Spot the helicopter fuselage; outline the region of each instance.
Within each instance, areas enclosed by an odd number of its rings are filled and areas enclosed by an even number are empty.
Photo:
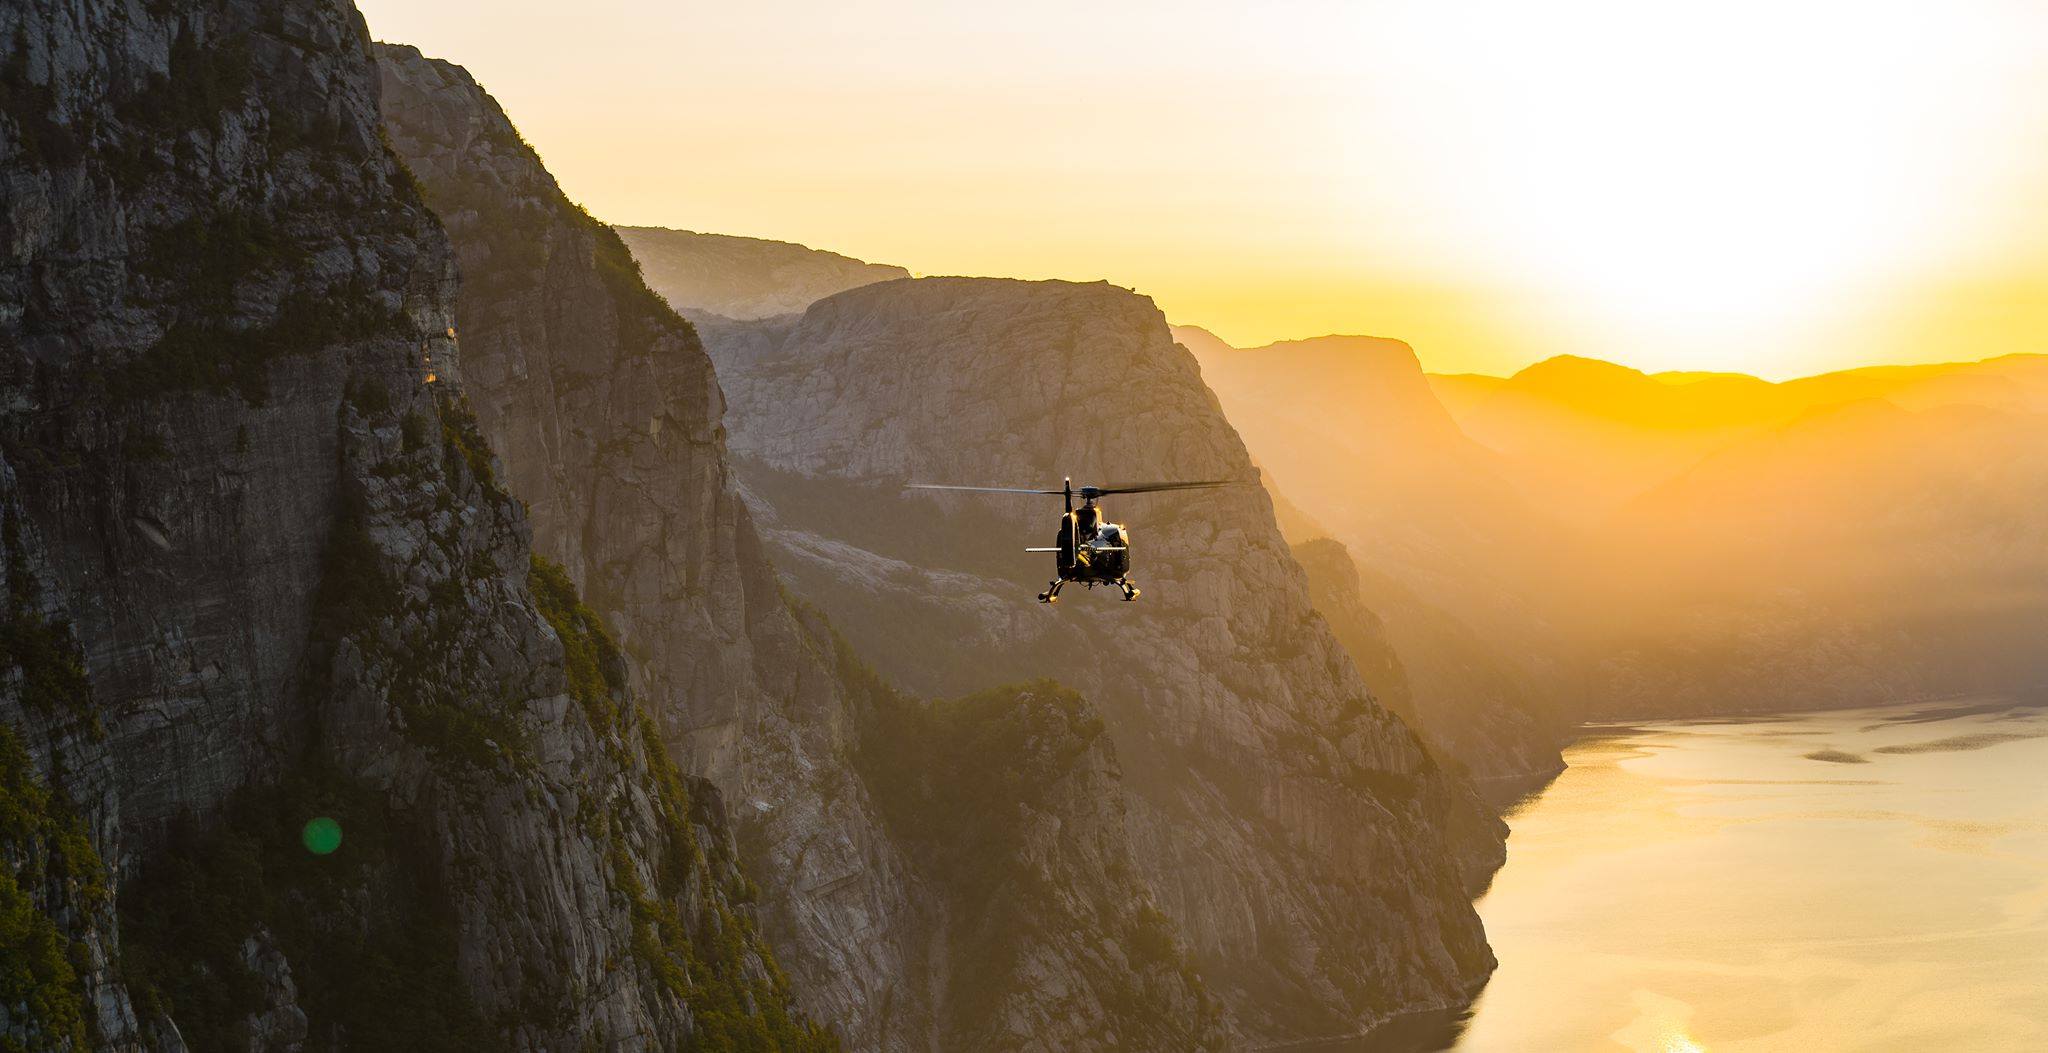
[[[1119,588],[1127,600],[1136,598],[1138,591],[1127,579],[1131,563],[1130,532],[1124,524],[1109,522],[1091,499],[1081,508],[1063,514],[1055,540],[1056,578],[1039,598],[1048,603],[1055,601],[1062,586],[1070,581],[1088,586],[1107,585]]]
[[[1187,481],[1075,487],[1069,476],[1059,489],[1045,489],[916,483],[907,484],[905,489],[1059,496],[1066,504],[1054,547],[1025,549],[1055,554],[1057,576],[1037,598],[1048,605],[1056,601],[1063,585],[1077,581],[1085,586],[1108,585],[1119,588],[1125,601],[1136,600],[1140,591],[1130,580],[1130,533],[1126,525],[1108,522],[1096,500],[1105,495],[1197,490],[1232,485],[1232,480]],[[1076,508],[1075,497],[1081,497],[1082,505]]]

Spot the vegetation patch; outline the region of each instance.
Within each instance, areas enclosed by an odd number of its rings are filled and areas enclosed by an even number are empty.
[[[534,553],[527,583],[539,610],[564,644],[564,666],[570,693],[582,707],[594,727],[602,731],[612,728],[618,712],[611,695],[625,690],[625,668],[617,646],[600,620],[579,598],[574,585],[563,568]],[[659,752],[658,740],[649,749]]]
[[[301,289],[286,295],[271,323],[251,328],[237,327],[227,306],[209,306],[205,299],[183,300],[185,311],[148,350],[116,369],[108,379],[109,390],[117,399],[138,399],[180,390],[238,394],[248,402],[260,404],[268,395],[268,368],[274,360],[289,355],[304,354],[351,341],[381,337],[406,338],[410,334],[403,314],[383,308],[370,288],[358,279],[325,289]]]
[[[334,652],[344,638],[352,641],[388,675],[381,688],[399,714],[406,739],[441,756],[487,771],[530,764],[530,733],[512,711],[518,700],[468,697],[454,687],[468,678],[464,666],[475,661],[463,638],[469,617],[465,580],[454,577],[438,583],[425,609],[408,610],[400,584],[386,568],[387,558],[372,539],[360,497],[346,491],[323,556],[322,574],[313,609],[313,669],[308,683],[327,684]],[[425,628],[402,638],[395,633],[416,612]]]
[[[681,1048],[690,1051],[807,1051],[823,1053],[840,1049],[835,1034],[794,1011],[789,984],[751,918],[721,900],[710,877],[716,870],[737,874],[737,863],[721,850],[708,860],[696,840],[695,825],[714,822],[716,817],[699,812],[681,774],[668,757],[652,718],[642,713],[638,726],[655,794],[656,813],[666,839],[653,867],[655,888],[650,892],[623,846],[623,824],[615,817],[611,833],[615,891],[630,903],[635,956],[655,979],[689,1007],[696,1028]],[[694,926],[685,925],[685,909],[691,913]],[[693,872],[705,879],[691,882]]]
[[[616,810],[590,833],[608,838],[613,890],[629,907],[633,956],[656,982],[688,1007],[696,1027],[681,1048],[692,1051],[837,1051],[836,1035],[795,1011],[789,984],[752,918],[731,904],[748,898],[752,885],[741,873],[728,841],[714,838],[708,853],[697,837],[697,827],[717,828],[724,820],[706,800],[691,792],[689,781],[671,760],[653,716],[630,707],[623,656],[597,616],[583,603],[565,569],[537,555],[531,557],[528,585],[537,607],[563,641],[565,673],[571,695],[582,705],[623,771],[640,767],[629,747],[635,736],[645,765],[658,840],[647,878],[627,847],[625,813]]]
[[[990,1028],[1000,1029],[1006,1001],[1022,992],[1017,963],[1035,947],[1084,946],[1074,965],[1090,973],[1083,982],[1100,1000],[1121,1044],[1193,1049],[1215,1048],[1220,1016],[1178,942],[1172,921],[1149,903],[1144,890],[1118,863],[1100,873],[1064,872],[1063,847],[1030,842],[1037,814],[1060,807],[1050,796],[1079,776],[1106,729],[1080,695],[1048,679],[997,687],[955,700],[925,704],[894,691],[835,637],[841,681],[865,713],[855,765],[891,828],[903,836],[947,899],[953,924],[949,959],[957,965],[948,996],[952,1039],[970,1043],[986,1041]],[[1130,970],[1089,969],[1098,947],[1106,943],[1122,948]]]
[[[492,451],[465,396],[448,394],[437,389],[436,398],[444,448],[448,460],[466,465],[469,474],[488,493],[502,497],[506,496],[498,483],[492,463]]]
[[[622,351],[629,356],[645,355],[662,334],[673,334],[692,347],[701,347],[694,326],[679,315],[666,300],[648,288],[638,262],[615,230],[563,196],[560,203],[593,238],[593,264],[618,316]]]
[[[0,723],[0,1007],[24,1007],[26,1030],[35,1038],[20,1051],[87,1049],[89,1029],[84,992],[65,937],[50,914],[35,903],[34,890],[53,889],[83,910],[103,909],[108,899],[107,873],[75,811],[57,794],[43,785],[14,729]],[[15,1053],[16,1046],[0,1039],[0,1045]]]
[[[40,606],[40,586],[28,566],[20,532],[19,511],[10,506],[0,513],[0,541],[6,548],[7,592],[5,618],[0,620],[0,664],[19,672],[23,700],[31,710],[44,714],[63,714],[84,722],[95,735],[102,733],[82,655],[69,622],[45,617]]]

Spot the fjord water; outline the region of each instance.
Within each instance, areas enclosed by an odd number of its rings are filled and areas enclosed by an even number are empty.
[[[1995,698],[1743,720],[1596,728],[1566,752],[1570,769],[1512,813],[1508,862],[1479,906],[1501,965],[1462,1026],[1438,1024],[1411,1040],[1363,1044],[1356,1049],[1565,1050],[1715,1051],[1786,1050],[2034,1050],[2048,1047],[2048,710]]]

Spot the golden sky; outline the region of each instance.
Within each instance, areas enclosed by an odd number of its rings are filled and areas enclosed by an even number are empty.
[[[1403,337],[1434,370],[1504,372],[1563,351],[1654,369],[1730,369],[1780,377],[1878,361],[1951,360],[2048,347],[2048,4],[2030,0],[1666,3],[1616,0],[1219,3],[919,0],[709,3],[643,0],[359,0],[374,34],[467,66],[502,103],[572,196],[606,220],[793,240],[927,273],[1107,279],[1152,295],[1174,322],[1201,324],[1240,346],[1337,331]]]

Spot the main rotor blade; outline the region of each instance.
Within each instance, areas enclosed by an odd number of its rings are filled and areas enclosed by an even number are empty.
[[[1213,480],[1208,481],[1141,483],[1096,488],[1097,493],[1103,495],[1124,494],[1214,488],[1235,484],[1238,480]]]
[[[936,484],[907,484],[905,489],[919,489],[976,492],[1060,495],[1065,491],[1056,489],[1052,490],[1016,488],[964,486]]]

